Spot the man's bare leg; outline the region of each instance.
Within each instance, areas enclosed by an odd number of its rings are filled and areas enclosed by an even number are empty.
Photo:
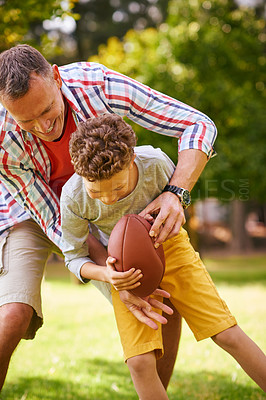
[[[168,323],[162,326],[163,339],[164,349],[164,355],[161,359],[157,360],[157,371],[165,389],[167,389],[174,367],[178,351],[182,325],[181,322],[182,318],[178,312],[171,303],[169,299],[164,299],[164,303],[173,309],[174,313],[171,315],[163,315],[168,319]]]
[[[33,314],[33,310],[31,306],[21,303],[10,303],[0,307],[0,375],[0,391],[2,388],[4,383],[8,368],[11,357],[15,349],[27,330],[31,320]]]

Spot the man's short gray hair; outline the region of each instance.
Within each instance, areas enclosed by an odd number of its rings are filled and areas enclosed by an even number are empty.
[[[28,92],[30,84],[31,73],[35,72],[37,74],[45,78],[52,79],[53,75],[53,71],[51,66],[49,63],[38,50],[26,44],[22,44],[11,48],[5,51],[0,54],[0,99],[7,98],[10,100],[15,100],[21,98]]]

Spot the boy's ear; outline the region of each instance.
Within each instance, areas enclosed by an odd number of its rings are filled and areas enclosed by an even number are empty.
[[[133,167],[135,158],[136,158],[136,154],[135,153],[132,157],[132,158],[129,165],[129,169],[131,169]]]

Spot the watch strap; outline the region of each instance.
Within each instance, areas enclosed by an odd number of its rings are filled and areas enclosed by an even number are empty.
[[[186,209],[191,203],[190,192],[186,189],[173,185],[171,185],[167,184],[164,188],[162,192],[166,192],[168,191],[176,195],[179,199],[184,209]],[[187,199],[183,198],[183,194],[185,193],[190,197]]]

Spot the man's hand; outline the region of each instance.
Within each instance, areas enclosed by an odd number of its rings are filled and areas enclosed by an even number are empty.
[[[155,240],[154,244],[156,248],[160,245],[166,240],[177,235],[182,225],[186,222],[183,208],[179,199],[176,195],[170,192],[165,192],[160,195],[147,206],[140,214],[143,217],[152,222],[152,215],[157,214],[149,233]]]
[[[138,320],[156,331],[158,329],[158,325],[152,320],[154,320],[162,324],[167,324],[167,319],[162,316],[152,309],[152,307],[156,308],[161,310],[169,315],[173,314],[173,310],[162,302],[150,297],[150,296],[143,298],[138,297],[128,291],[124,290],[125,291],[119,291],[120,299]],[[165,291],[160,289],[156,289],[152,294],[157,295],[167,298],[171,297],[169,293]]]

